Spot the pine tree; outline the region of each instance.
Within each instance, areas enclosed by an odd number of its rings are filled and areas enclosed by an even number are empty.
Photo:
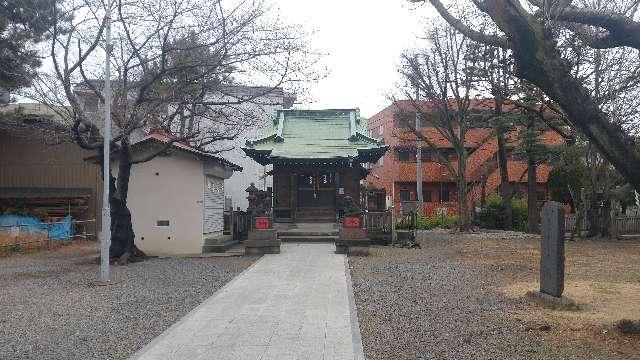
[[[6,0],[0,3],[0,91],[5,93],[14,91],[19,88],[29,86],[36,73],[37,68],[41,65],[40,58],[34,44],[46,39],[49,30],[55,21],[56,13],[56,0]]]

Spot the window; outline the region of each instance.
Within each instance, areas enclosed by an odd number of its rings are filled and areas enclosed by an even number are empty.
[[[424,149],[423,147],[422,152],[422,161],[425,162],[431,162],[433,158],[433,152],[430,150]]]
[[[440,194],[440,201],[443,202],[449,202],[450,200],[450,191],[447,186],[448,185],[443,185]]]
[[[400,190],[400,200],[403,201],[410,201],[411,199],[410,192],[407,190]]]
[[[546,200],[546,195],[544,191],[537,191],[537,199],[538,201],[542,201]]]
[[[399,161],[404,162],[409,162],[411,159],[411,154],[409,151],[405,150],[399,150],[398,153],[398,157]]]
[[[432,192],[429,190],[423,190],[423,201],[426,202],[432,202]]]
[[[163,227],[168,227],[170,225],[169,220],[157,220],[156,222],[156,226]]]
[[[97,112],[98,110],[98,101],[97,97],[92,96],[88,96],[85,98],[84,105],[84,110],[88,112]]]
[[[383,135],[384,127],[385,126],[381,124],[379,127],[379,135]]]

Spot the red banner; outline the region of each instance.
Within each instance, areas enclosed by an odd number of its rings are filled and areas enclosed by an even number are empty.
[[[344,222],[344,227],[349,228],[360,228],[361,226],[361,222],[360,217],[345,217]]]
[[[256,217],[255,220],[255,229],[269,229],[269,223],[270,219],[267,217]]]

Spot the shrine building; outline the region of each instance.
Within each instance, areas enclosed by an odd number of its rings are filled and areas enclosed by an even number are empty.
[[[379,160],[387,150],[384,142],[368,137],[367,120],[360,117],[358,109],[334,109],[330,110],[278,110],[275,118],[268,123],[262,138],[248,141],[243,149],[247,155],[262,165],[274,165],[270,173],[273,177],[273,213],[275,222],[334,222],[342,216],[344,197],[349,196],[358,203],[360,199],[360,181],[367,176],[368,171],[362,164],[373,163]]]

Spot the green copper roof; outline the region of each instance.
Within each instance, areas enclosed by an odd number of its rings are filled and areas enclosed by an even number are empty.
[[[265,164],[280,160],[293,159],[352,159],[362,162],[376,161],[387,150],[383,143],[367,136],[367,120],[359,116],[358,109],[346,109],[344,110],[280,110],[262,138],[249,141],[243,150],[250,156],[260,163]]]

